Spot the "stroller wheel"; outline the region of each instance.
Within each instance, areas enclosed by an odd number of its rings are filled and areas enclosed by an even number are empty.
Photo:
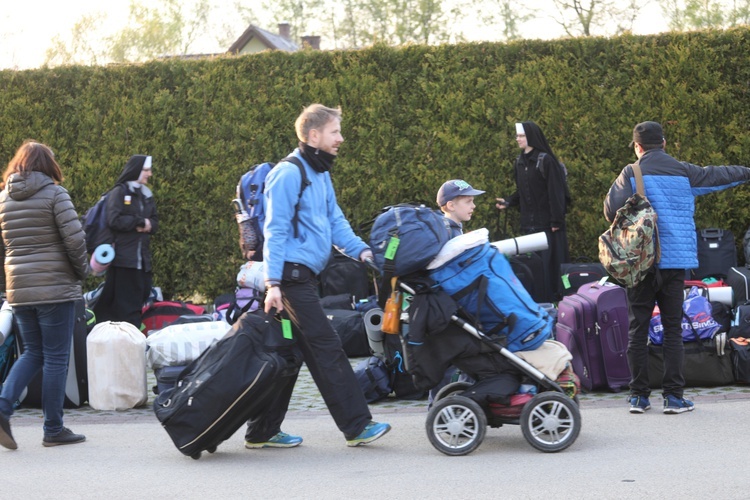
[[[486,414],[479,404],[472,400],[462,396],[452,395],[439,400],[435,403],[428,413],[426,423],[426,431],[431,444],[442,453],[453,456],[465,455],[475,450],[482,442],[486,433],[487,419]]]
[[[556,452],[564,450],[572,444],[577,438],[581,428],[581,415],[577,404],[570,398],[560,393],[554,392],[542,392],[530,400],[523,408],[520,419],[520,423],[524,437],[534,448],[544,452]]]
[[[434,399],[436,402],[450,395],[457,393],[462,392],[471,386],[472,384],[468,382],[453,382],[446,385],[439,390]]]

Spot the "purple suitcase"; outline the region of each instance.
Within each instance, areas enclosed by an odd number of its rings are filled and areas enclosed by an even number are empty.
[[[627,388],[630,380],[630,372],[627,362],[628,325],[629,325],[626,289],[611,283],[598,283],[587,283],[580,287],[577,293],[566,297],[558,304],[558,321],[556,329],[556,338],[566,346],[573,356],[572,367],[581,380],[582,387],[588,391],[600,388],[608,388],[616,393]]]

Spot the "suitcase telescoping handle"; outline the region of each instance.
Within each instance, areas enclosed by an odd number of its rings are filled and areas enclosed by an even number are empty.
[[[700,232],[701,237],[705,239],[721,239],[725,230],[717,228],[708,228],[706,229],[701,229]]]

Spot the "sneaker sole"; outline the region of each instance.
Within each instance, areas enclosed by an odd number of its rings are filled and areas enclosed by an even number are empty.
[[[13,450],[17,450],[17,444],[12,437],[5,433],[4,431],[0,430],[0,445],[8,449]]]
[[[665,408],[663,411],[664,414],[679,414],[681,413],[693,411],[694,407],[686,407],[682,408]]]
[[[268,443],[262,443],[258,444],[245,442],[245,449],[253,449],[276,448],[291,448],[299,446],[303,442],[299,441],[301,442],[290,444]]]
[[[378,439],[390,431],[391,427],[387,427],[381,432],[372,436],[358,440],[347,441],[347,447],[355,447],[368,444]]]
[[[631,407],[629,411],[630,411],[631,414],[640,414],[645,413],[646,410],[650,410],[652,406],[648,406],[644,408],[638,407]]]

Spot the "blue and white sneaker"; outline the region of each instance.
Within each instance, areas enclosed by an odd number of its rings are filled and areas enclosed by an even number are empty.
[[[354,447],[367,444],[374,441],[390,431],[391,427],[388,423],[379,423],[371,421],[359,435],[352,439],[347,440],[347,446]]]
[[[245,440],[245,447],[249,449],[274,448],[289,448],[299,446],[304,440],[299,436],[290,435],[283,432],[280,432],[266,442],[258,443],[253,443]]]
[[[663,413],[668,414],[677,414],[694,410],[694,403],[690,401],[683,398],[679,398],[671,394],[664,396],[664,406]]]
[[[643,413],[647,410],[651,409],[649,398],[644,396],[631,396],[629,402],[630,400],[630,413],[637,414]]]

